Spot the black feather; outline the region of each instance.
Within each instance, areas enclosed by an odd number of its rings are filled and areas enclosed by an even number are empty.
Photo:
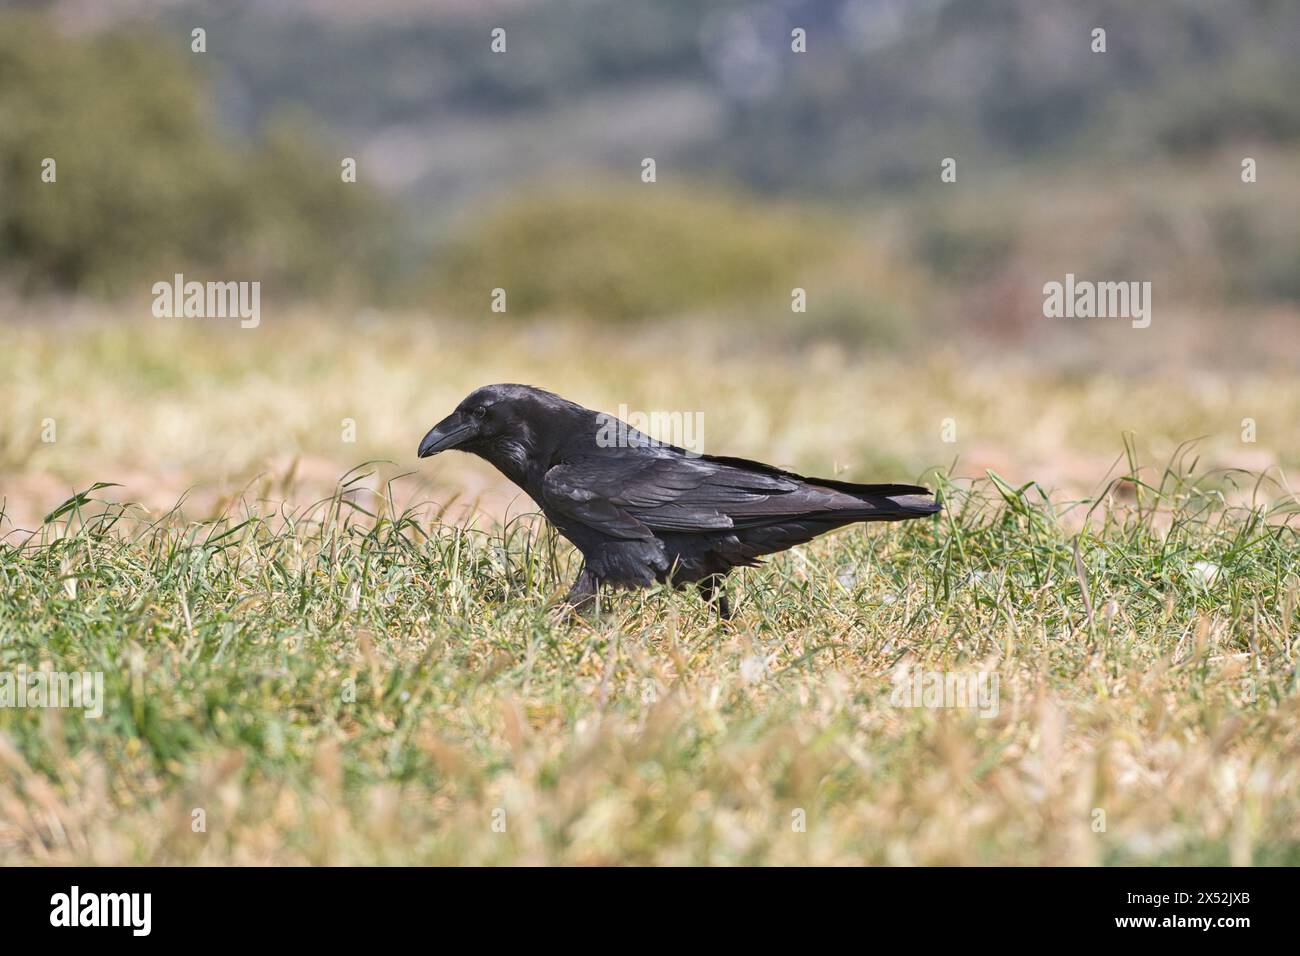
[[[422,456],[453,446],[487,459],[530,495],[557,529],[580,549],[586,563],[570,597],[580,602],[590,597],[598,584],[639,587],[666,580],[678,585],[699,581],[712,593],[720,576],[738,566],[753,566],[760,557],[807,542],[818,535],[852,523],[903,520],[931,515],[941,510],[925,487],[905,484],[863,484],[807,477],[744,458],[691,454],[680,448],[659,444],[626,425],[617,433],[627,440],[612,448],[601,443],[611,419],[542,390],[516,384],[479,388],[421,442]]]

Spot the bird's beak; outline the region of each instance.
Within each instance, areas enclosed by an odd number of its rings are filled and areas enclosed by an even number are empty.
[[[478,430],[473,423],[467,421],[457,413],[453,413],[428,432],[421,442],[418,449],[418,457],[425,458],[456,447],[476,434]]]

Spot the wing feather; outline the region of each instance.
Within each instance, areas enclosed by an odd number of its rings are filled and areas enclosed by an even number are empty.
[[[552,509],[594,529],[623,539],[643,539],[658,531],[694,533],[768,526],[796,518],[834,515],[848,519],[899,516],[914,506],[928,509],[932,506],[890,501],[889,495],[930,494],[926,489],[909,485],[863,485],[808,479],[745,459],[698,458],[662,450],[637,457],[595,455],[565,462],[549,470],[544,478],[544,503]]]

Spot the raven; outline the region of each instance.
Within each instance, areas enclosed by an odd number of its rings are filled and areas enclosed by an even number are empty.
[[[693,582],[725,619],[731,612],[720,581],[733,567],[757,566],[759,557],[804,543],[818,535],[854,522],[905,520],[934,514],[940,510],[925,487],[902,484],[859,484],[802,476],[744,458],[698,455],[659,442],[607,414],[595,412],[541,389],[517,384],[496,384],[477,389],[423,438],[417,452],[421,459],[455,447],[486,459],[534,500],[551,523],[580,550],[585,562],[565,601],[579,610],[592,605],[599,586],[642,587],[658,582],[680,587]],[[609,441],[610,431],[617,431],[618,442]]]

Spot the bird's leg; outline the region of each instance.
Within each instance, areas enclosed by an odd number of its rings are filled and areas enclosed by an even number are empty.
[[[697,586],[706,601],[715,605],[718,611],[721,620],[728,620],[732,617],[728,598],[722,587],[722,575],[711,575],[700,580]]]
[[[594,609],[598,591],[599,579],[584,566],[578,576],[563,602],[577,612],[584,613]]]

